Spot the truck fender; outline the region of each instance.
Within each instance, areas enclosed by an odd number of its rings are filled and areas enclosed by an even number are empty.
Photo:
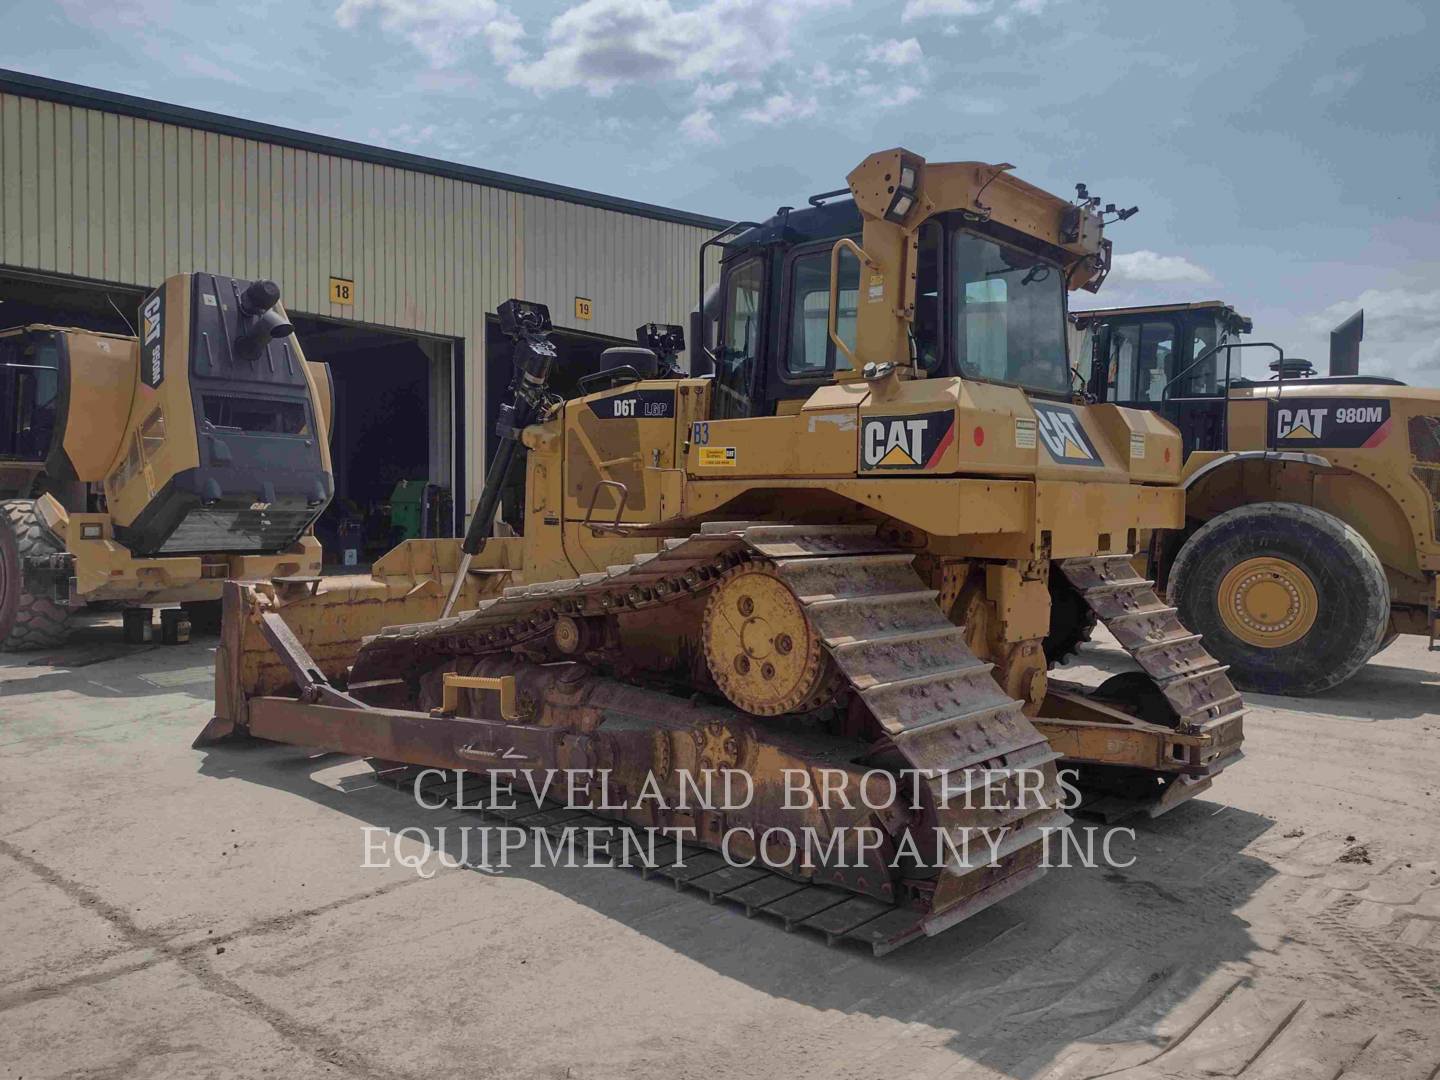
[[[1204,464],[1183,481],[1183,487],[1187,490],[1203,477],[1222,467],[1237,461],[1251,459],[1260,459],[1307,464],[1317,468],[1328,469],[1332,467],[1328,459],[1318,455],[1305,453],[1281,451],[1232,451]]]

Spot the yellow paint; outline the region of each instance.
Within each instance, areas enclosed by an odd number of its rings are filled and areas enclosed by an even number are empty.
[[[1310,578],[1301,567],[1285,559],[1267,556],[1244,560],[1230,569],[1218,585],[1216,603],[1222,621],[1231,633],[1249,644],[1265,648],[1280,648],[1302,639],[1315,624],[1319,606],[1318,593]]]
[[[329,279],[329,298],[331,303],[344,306],[353,306],[355,302],[355,284],[353,280],[334,277],[332,275]]]

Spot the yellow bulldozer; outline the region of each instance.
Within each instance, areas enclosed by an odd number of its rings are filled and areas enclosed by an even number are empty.
[[[704,249],[690,376],[663,371],[654,350],[622,349],[582,396],[563,402],[547,389],[555,356],[545,308],[512,299],[498,313],[514,345],[512,397],[501,412],[501,441],[464,541],[410,540],[377,562],[371,577],[229,583],[217,660],[216,713],[197,747],[243,735],[366,756],[387,776],[418,766],[474,774],[604,771],[606,798],[493,809],[514,824],[557,831],[612,817],[629,829],[685,829],[703,851],[678,866],[651,852],[645,865],[712,895],[881,952],[952,925],[1039,877],[1048,833],[1064,825],[1072,787],[1103,813],[1163,812],[1203,790],[1240,754],[1243,702],[1221,667],[1131,566],[1139,535],[1184,524],[1180,437],[1152,411],[1080,403],[1072,393],[1065,327],[1068,290],[1098,287],[1109,266],[1104,213],[1093,200],[1066,202],[1012,176],[1008,164],[934,163],[898,148],[868,156],[841,192],[719,234],[719,286],[706,294]],[[1093,692],[1048,677],[1080,640],[1092,616],[1105,622],[1137,663]],[[685,803],[696,778],[747,775],[754,797],[735,805]],[[525,472],[512,535],[489,535],[511,469]],[[969,858],[941,842],[984,834],[991,858]],[[996,805],[961,797],[1003,788]],[[841,842],[867,828],[875,844]]]
[[[294,338],[275,284],[199,273],[172,276],[142,301],[136,337],[37,324],[0,331],[0,649],[42,648],[64,641],[73,611],[101,601],[122,605],[127,640],[150,640],[156,608],[161,611],[161,639],[173,643],[186,637],[191,615],[218,623],[218,603],[225,579],[316,574],[322,554],[309,530],[333,494],[328,445],[330,386],[327,366],[307,362]]]
[[[1331,371],[1325,376],[1274,342],[1242,341],[1252,322],[1220,300],[1076,312],[1071,321],[1082,336],[1077,363],[1087,366],[1090,399],[1155,410],[1176,424],[1183,438],[1186,527],[1145,544],[1150,573],[1245,690],[1304,695],[1327,691],[1353,676],[1399,633],[1426,635],[1433,650],[1440,645],[1440,392],[1357,371],[1362,318],[1355,315],[1332,334]],[[1269,375],[1244,379],[1241,360],[1260,349]]]

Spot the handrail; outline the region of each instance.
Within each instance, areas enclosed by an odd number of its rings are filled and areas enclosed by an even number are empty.
[[[1185,377],[1192,370],[1222,347],[1226,349],[1225,388],[1222,400],[1225,404],[1221,411],[1221,422],[1220,441],[1222,448],[1228,448],[1228,403],[1230,399],[1232,350],[1250,347],[1267,347],[1275,349],[1279,355],[1277,370],[1279,381],[1277,385],[1277,399],[1283,391],[1284,371],[1284,349],[1275,342],[1227,342],[1221,341],[1210,347],[1166,383],[1162,390],[1161,402],[1169,400],[1171,386]],[[1270,428],[1267,422],[1266,446],[1270,448]]]
[[[600,531],[613,529],[618,527],[628,501],[628,487],[622,482],[602,479],[598,481],[593,488],[585,516],[580,527],[589,527],[597,536]],[[619,490],[620,494],[619,502],[613,520],[607,523],[593,522],[592,519],[600,492],[602,488],[614,488]]]
[[[831,253],[827,321],[827,330],[829,338],[840,352],[844,354],[853,370],[859,371],[861,366],[858,362],[853,351],[845,344],[838,334],[839,259],[843,248],[851,250],[863,267],[873,270],[878,268],[878,264],[857,244],[847,237],[842,237],[832,246]],[[859,322],[857,298],[857,331]],[[857,288],[862,287],[862,283],[857,282]]]
[[[1162,390],[1161,401],[1169,399],[1171,386],[1180,381],[1196,367],[1221,348],[1227,349],[1226,373],[1225,382],[1228,390],[1231,374],[1231,350],[1249,347],[1268,347],[1276,350],[1283,365],[1284,351],[1278,344],[1271,342],[1220,342],[1205,351],[1166,383]]]

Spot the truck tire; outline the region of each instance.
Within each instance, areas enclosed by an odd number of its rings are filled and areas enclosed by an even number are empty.
[[[1184,542],[1170,571],[1168,594],[1186,627],[1201,634],[1208,649],[1230,668],[1231,679],[1243,690],[1303,696],[1330,690],[1355,674],[1377,650],[1390,619],[1390,594],[1383,566],[1368,542],[1352,527],[1332,515],[1304,505],[1271,502],[1240,507],[1211,519]]]
[[[21,561],[29,555],[58,553],[64,550],[57,538],[52,534],[30,500],[14,500],[0,503],[0,596],[0,649],[14,651],[52,647],[63,643],[69,632],[69,609],[49,599],[24,592]]]

